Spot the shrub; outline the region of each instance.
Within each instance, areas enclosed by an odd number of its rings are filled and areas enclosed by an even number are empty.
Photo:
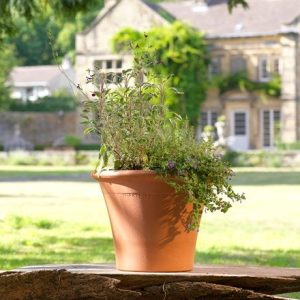
[[[99,151],[99,147],[100,148],[99,144],[78,144],[80,145],[76,145],[75,148],[78,152],[78,150],[91,151]]]
[[[283,164],[283,155],[280,153],[273,153],[265,151],[247,152],[237,152],[229,150],[230,151],[227,151],[223,157],[223,160],[228,162],[232,165],[236,167],[281,167]]]
[[[234,192],[228,180],[234,175],[227,163],[223,162],[219,156],[215,155],[211,141],[196,143],[194,131],[190,126],[187,120],[182,118],[177,114],[169,111],[166,105],[167,100],[169,79],[150,71],[149,64],[157,63],[149,52],[142,51],[134,56],[134,68],[122,72],[121,80],[114,80],[115,74],[108,75],[100,70],[90,71],[87,78],[87,82],[92,85],[93,93],[86,95],[86,99],[83,104],[83,120],[87,127],[85,133],[92,132],[99,136],[101,147],[99,154],[100,160],[97,168],[99,173],[106,168],[113,168],[117,170],[136,170],[147,169],[156,171],[179,193],[186,194],[186,200],[194,204],[189,229],[198,228],[198,218],[204,207],[210,211],[218,210],[225,212],[230,208],[233,202],[243,200],[244,196]]]
[[[66,135],[64,138],[64,140],[66,144],[66,145],[71,147],[76,148],[76,146],[80,145],[81,140],[80,137],[73,135]]]
[[[29,101],[24,103],[19,100],[11,100],[10,103],[9,110],[12,111],[24,111],[47,112],[53,112],[64,111],[62,112],[74,111],[76,108],[76,100],[74,97],[65,95],[66,96],[51,96],[43,98],[38,99],[38,100],[33,102]]]

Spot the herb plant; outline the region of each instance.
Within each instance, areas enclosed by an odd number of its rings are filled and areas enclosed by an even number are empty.
[[[194,131],[187,120],[175,113],[168,110],[166,103],[170,90],[167,78],[151,73],[149,66],[160,62],[153,60],[152,50],[146,52],[143,50],[135,51],[133,69],[124,70],[121,74],[106,73],[100,70],[89,71],[86,82],[92,85],[92,94],[87,96],[83,103],[83,112],[82,116],[86,125],[86,132],[93,132],[99,136],[101,147],[99,154],[99,163],[97,167],[97,172],[111,168],[118,170],[154,170],[169,184],[173,186],[177,192],[186,195],[186,201],[193,203],[193,211],[189,223],[189,229],[197,229],[199,217],[204,207],[211,212],[218,210],[225,212],[230,208],[233,202],[242,200],[245,196],[234,192],[229,182],[233,174],[228,164],[215,154],[211,141],[196,142]],[[172,92],[178,92],[172,88]],[[136,45],[135,50],[140,47]]]

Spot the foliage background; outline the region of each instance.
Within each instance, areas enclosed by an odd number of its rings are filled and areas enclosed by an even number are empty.
[[[104,0],[28,0],[24,1],[6,0],[0,0],[0,102],[0,110],[6,110],[8,105],[7,102],[9,91],[5,83],[7,81],[10,69],[16,65],[42,65],[55,63],[55,61],[52,48],[59,49],[57,56],[59,60],[66,54],[74,61],[75,45],[75,33],[83,30],[97,15],[104,4]],[[238,5],[248,6],[245,0],[228,0],[228,6],[229,10]],[[51,32],[52,40],[50,45],[48,39],[49,32]],[[154,3],[156,3],[164,0],[148,0]],[[186,111],[192,111],[191,107],[187,107]],[[203,97],[200,93],[199,97]]]
[[[135,54],[144,51],[144,43],[148,46],[147,51],[153,51],[159,63],[150,65],[150,69],[156,73],[166,77],[170,76],[169,85],[178,91],[184,93],[169,93],[167,99],[166,103],[171,110],[185,117],[187,116],[191,123],[195,125],[198,119],[200,105],[205,99],[206,91],[208,83],[207,72],[207,68],[209,60],[205,41],[201,33],[190,26],[178,21],[177,21],[168,26],[153,28],[144,35],[148,38],[145,39],[142,33],[130,28],[126,28],[115,35],[113,39],[113,47],[116,52],[128,51],[129,45],[133,43],[134,50]]]

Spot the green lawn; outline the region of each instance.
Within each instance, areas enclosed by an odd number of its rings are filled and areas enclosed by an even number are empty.
[[[74,168],[36,167],[0,167],[0,269],[10,269],[26,265],[54,263],[90,263],[113,262],[114,258],[113,247],[107,214],[98,184],[89,178],[87,167]],[[285,267],[300,267],[300,170],[278,169],[237,169],[237,174],[233,182],[237,190],[246,194],[247,199],[244,203],[235,205],[227,214],[217,213],[213,214],[207,213],[203,216],[197,244],[196,262],[210,264],[226,264],[280,266]]]

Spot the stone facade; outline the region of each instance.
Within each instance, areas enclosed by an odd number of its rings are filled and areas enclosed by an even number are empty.
[[[83,84],[87,68],[94,69],[95,65],[95,61],[110,61],[122,60],[122,68],[128,68],[131,64],[131,57],[127,55],[123,55],[121,56],[113,53],[112,50],[111,39],[120,30],[127,27],[137,28],[141,31],[146,31],[152,27],[167,24],[167,21],[163,19],[160,15],[155,13],[151,8],[139,0],[125,0],[117,1],[111,0],[106,2],[106,6],[93,23],[84,31],[76,35],[76,68],[77,82]]]
[[[260,76],[260,60],[265,57],[272,69],[274,62],[278,62],[278,72],[282,79],[282,98],[276,98],[256,93],[233,91],[228,92],[224,95],[219,95],[218,91],[209,91],[207,98],[201,109],[204,114],[214,112],[218,115],[225,115],[227,122],[227,135],[229,138],[229,143],[232,148],[239,150],[243,150],[263,148],[272,148],[275,142],[274,113],[280,114],[280,137],[281,141],[289,143],[297,140],[296,129],[296,122],[297,118],[296,111],[296,102],[295,41],[288,36],[283,36],[275,35],[273,36],[268,36],[241,38],[208,39],[211,51],[211,55],[213,59],[218,59],[219,66],[222,74],[230,74],[232,66],[232,58],[237,57],[242,57],[245,64],[245,68],[251,80],[259,82],[263,80]],[[244,114],[245,118],[245,134],[236,133],[235,115]]]
[[[243,69],[254,82],[268,82],[276,72],[281,77],[282,87],[282,96],[278,98],[263,96],[255,92],[251,93],[238,90],[228,92],[223,96],[215,89],[208,91],[207,99],[200,109],[202,118],[199,122],[200,131],[206,125],[214,125],[218,116],[225,115],[227,126],[226,131],[230,147],[236,150],[244,150],[265,148],[269,149],[274,147],[275,140],[279,138],[282,142],[291,143],[300,139],[300,43],[299,35],[300,31],[299,18],[296,18],[291,24],[282,24],[283,28],[276,32],[243,35],[243,24],[236,24],[234,35],[214,36],[208,34],[207,39],[213,66],[213,62],[218,62],[213,71],[219,71],[219,74],[226,75]],[[153,26],[169,24],[166,20],[162,18],[158,12],[145,4],[143,0],[108,0],[105,7],[96,20],[83,32],[77,35],[76,44],[76,56],[77,80],[85,78],[85,71],[89,68],[93,69],[97,60],[108,61],[122,60],[122,69],[130,66],[131,60],[129,56],[119,56],[111,53],[111,39],[116,32],[126,27],[131,27],[143,32]],[[162,7],[173,9],[174,5],[170,1]],[[200,5],[187,0],[184,8],[194,5]],[[189,16],[182,18],[188,22]],[[276,129],[278,124],[280,125],[280,129]],[[178,17],[181,9],[178,9]]]
[[[127,27],[138,28],[142,31],[146,31],[155,25],[160,26],[168,23],[158,14],[154,13],[151,8],[140,0],[107,0],[104,8],[93,23],[81,33],[77,34],[76,39],[76,82],[80,84],[84,89],[89,90],[85,85],[85,78],[87,74],[87,69],[95,69],[95,62],[103,62],[101,69],[111,72],[116,72],[131,67],[132,59],[130,55],[123,54],[121,55],[113,53],[111,42],[112,37],[120,30]],[[77,113],[77,135],[83,137],[83,127],[80,123],[80,110]],[[84,136],[85,142],[94,143],[96,139],[91,136]],[[121,62],[121,67],[117,66],[117,61]],[[108,62],[113,64],[108,69]]]
[[[66,135],[75,135],[76,131],[76,112],[54,113],[30,112],[4,112],[0,114],[0,145],[3,145],[13,137],[15,133],[15,128],[17,124],[20,129],[22,138],[35,145],[42,145],[51,146],[56,139]]]

